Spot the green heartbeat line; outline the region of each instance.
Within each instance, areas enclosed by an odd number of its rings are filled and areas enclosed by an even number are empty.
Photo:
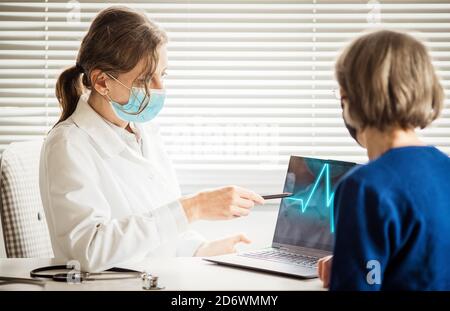
[[[286,198],[286,199],[300,202],[301,210],[302,214],[306,211],[313,196],[318,186],[323,175],[325,174],[326,196],[325,200],[326,202],[326,206],[329,210],[330,215],[329,219],[330,223],[330,230],[333,234],[335,229],[334,226],[334,206],[333,202],[334,196],[334,192],[330,192],[330,171],[329,164],[327,163],[323,165],[321,170],[314,183],[314,185],[308,197],[304,203],[304,199],[300,198],[290,197]]]

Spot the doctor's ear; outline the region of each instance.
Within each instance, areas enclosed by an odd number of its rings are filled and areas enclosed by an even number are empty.
[[[109,90],[106,83],[106,80],[109,79],[108,75],[103,72],[99,69],[93,69],[91,73],[92,88],[94,88],[99,94],[104,96],[108,94]]]

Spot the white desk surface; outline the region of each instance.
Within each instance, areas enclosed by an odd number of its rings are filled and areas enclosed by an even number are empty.
[[[169,259],[150,259],[135,267],[138,271],[144,270],[159,276],[160,284],[165,286],[166,290],[323,290],[321,283],[318,279],[303,280],[268,274],[260,272],[221,266],[204,261],[199,258],[173,258]],[[258,207],[250,216],[240,218],[230,221],[205,221],[196,223],[191,227],[210,239],[219,238],[240,232],[246,233],[253,243],[248,245],[242,244],[238,246],[238,251],[243,251],[263,248],[271,245],[274,230],[277,217],[277,208],[265,207]],[[141,290],[141,280],[125,280],[92,281],[79,285],[49,281],[43,290]],[[31,270],[35,268],[58,263],[48,259],[12,259],[0,258],[0,276],[23,277],[28,278]],[[32,285],[14,284],[16,285],[0,285],[0,290],[41,290],[42,288]]]
[[[265,291],[276,290],[322,290],[321,284],[318,279],[303,280],[274,275],[253,271],[221,266],[204,261],[200,258],[173,258],[169,259],[150,259],[134,267],[139,270],[143,269],[159,276],[159,284],[165,286],[166,290],[240,290],[261,290]],[[129,290],[141,290],[141,279],[87,281],[81,284],[71,284],[60,282],[48,281],[44,288],[35,285],[15,284],[0,286],[0,290],[78,290],[82,291],[97,290],[101,291],[106,290],[118,291]],[[34,268],[58,263],[50,259],[13,259],[1,258],[0,263],[0,276],[29,278],[29,272]]]

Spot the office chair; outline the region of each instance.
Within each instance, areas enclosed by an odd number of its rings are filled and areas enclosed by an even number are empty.
[[[42,140],[36,141],[16,142],[9,145],[2,155],[0,166],[0,213],[3,232],[4,243],[7,257],[22,258],[53,258],[53,252],[44,212],[40,196],[39,185],[39,163]]]

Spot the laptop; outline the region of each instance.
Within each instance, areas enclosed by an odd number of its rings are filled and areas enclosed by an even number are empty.
[[[303,278],[317,278],[317,260],[332,253],[334,242],[334,190],[337,183],[357,163],[295,156],[291,155],[283,192],[289,192],[293,194],[281,200],[275,231],[271,247],[247,252],[204,258],[204,260],[218,264],[255,270]]]

